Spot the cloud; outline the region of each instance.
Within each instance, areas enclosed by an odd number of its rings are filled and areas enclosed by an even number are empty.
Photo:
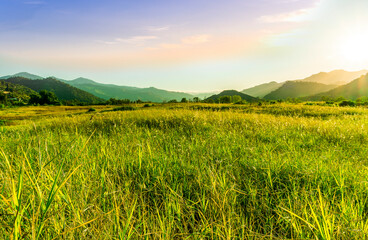
[[[259,21],[267,23],[271,23],[288,22],[302,22],[307,20],[313,9],[312,8],[308,8],[306,9],[300,9],[295,11],[273,15],[269,15],[261,16],[259,19]]]
[[[196,44],[200,44],[208,42],[210,39],[210,35],[204,34],[200,35],[196,35],[187,37],[183,39],[182,38],[182,43],[185,44],[192,44],[190,45]]]
[[[168,26],[154,27],[150,26],[152,27],[148,27],[148,31],[154,32],[158,32],[167,31],[171,28]]]
[[[128,38],[118,38],[114,40],[117,42],[134,43],[140,43],[145,41],[158,39],[158,37],[156,36],[150,35],[152,36],[136,36]]]
[[[41,1],[27,1],[22,3],[25,3],[23,4],[30,5],[42,5],[47,4],[45,2]]]
[[[146,35],[148,36],[135,36],[128,38],[117,38],[112,41],[105,41],[97,40],[96,42],[102,43],[104,44],[111,45],[120,43],[135,44],[141,44],[147,41],[152,40],[158,39],[158,37],[156,36],[150,35]]]

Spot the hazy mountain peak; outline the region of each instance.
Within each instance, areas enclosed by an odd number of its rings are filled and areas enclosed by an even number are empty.
[[[81,77],[77,78],[73,80],[69,81],[74,83],[77,84],[98,84],[98,83],[90,79],[85,78]]]
[[[351,72],[339,69],[329,72],[321,72],[317,74],[311,75],[311,76],[304,79],[300,79],[299,81],[308,82],[314,82],[326,84],[331,85],[341,85],[346,84],[359,77],[368,73],[368,71],[366,70],[357,71]]]
[[[41,79],[45,79],[43,77],[36,75],[26,72],[20,72],[15,74],[2,77],[0,79],[6,79],[12,77],[21,77],[33,80]]]

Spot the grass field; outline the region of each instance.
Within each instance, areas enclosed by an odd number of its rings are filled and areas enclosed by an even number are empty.
[[[113,107],[94,107],[96,111],[88,112],[89,107],[27,107],[0,110],[0,118],[4,121],[0,128],[0,239],[358,239],[368,239],[368,109],[360,108],[296,105],[282,103],[273,105],[241,105],[169,104],[150,107],[134,106],[135,111],[111,111]]]

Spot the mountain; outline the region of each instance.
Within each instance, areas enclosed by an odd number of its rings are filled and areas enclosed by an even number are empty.
[[[251,96],[263,98],[266,95],[282,86],[285,83],[278,83],[274,81],[272,82],[263,84],[250,88],[241,91],[242,93],[247,94]]]
[[[38,92],[41,90],[46,90],[54,92],[60,100],[74,100],[85,103],[98,103],[103,102],[103,100],[87,92],[77,88],[69,85],[53,78],[48,78],[37,80],[32,80],[27,78],[19,77],[13,77],[2,80],[11,83],[25,86],[33,90]]]
[[[206,99],[206,100],[210,100],[210,99],[215,101],[219,99],[220,97],[225,96],[233,96],[237,95],[241,97],[242,99],[247,101],[250,102],[255,102],[259,100],[259,99],[243,93],[239,92],[235,90],[226,90],[218,94],[212,96]]]
[[[329,85],[343,85],[348,83],[355,79],[360,77],[363,75],[367,74],[368,72],[367,70],[364,70],[352,72],[341,70],[334,70],[336,71],[326,72],[322,72],[313,75],[304,79],[299,80],[299,81],[308,82],[315,82],[324,84]]]
[[[322,97],[327,97],[334,98],[343,97],[347,99],[354,100],[355,100],[360,97],[368,97],[368,74],[364,76],[362,76],[345,85],[341,86],[340,86],[329,91],[317,94],[313,96],[307,97],[304,99],[309,100],[321,100]]]
[[[95,82],[95,81],[85,78],[79,77],[81,78],[77,78],[73,80],[68,81],[66,80],[61,80],[63,81],[70,84],[71,85],[86,84],[100,85],[104,85],[103,84]]]
[[[0,77],[0,79],[7,79],[13,77],[21,77],[33,80],[43,79],[44,78],[33,74],[32,74],[25,72],[19,72],[21,73],[17,73],[13,75],[11,75]]]
[[[143,101],[161,102],[175,99],[179,101],[183,98],[192,99],[193,95],[181,92],[168,91],[159,89],[153,87],[147,88],[141,88],[115,85],[111,84],[106,84],[98,83],[92,80],[83,78],[78,78],[70,81],[64,80],[64,82],[69,84],[75,87],[83,90],[106,100],[111,98],[122,99],[128,99],[134,101],[139,99]]]
[[[336,87],[336,85],[328,85],[320,83],[312,82],[292,81],[288,81],[281,86],[281,87],[274,91],[273,91],[265,96],[264,95],[264,99],[270,100],[274,100],[292,98],[298,98],[312,95],[327,91],[332,89]]]
[[[0,95],[7,94],[8,96],[8,98],[16,98],[25,100],[29,100],[30,99],[30,95],[34,94],[38,94],[33,90],[31,89],[21,85],[15,84],[1,80],[0,81]]]
[[[211,92],[186,92],[189,94],[193,96],[193,97],[197,97],[201,99],[205,99],[213,95],[218,94],[222,91],[213,91]]]
[[[283,86],[287,82],[306,82],[321,83],[321,84],[337,86],[346,84],[355,79],[359,77],[368,73],[368,71],[366,70],[352,72],[341,70],[337,70],[329,72],[322,72],[315,74],[303,79],[293,80],[282,82],[280,83],[276,82],[272,82],[263,84],[250,88],[243,90],[242,93],[257,97],[264,97],[274,91]],[[316,89],[316,92],[309,92],[311,95],[319,93],[321,88],[324,91],[328,91],[328,89],[323,89],[323,87],[317,85],[313,86],[314,85],[309,85],[309,89]],[[288,96],[287,97],[286,92],[282,94],[282,98],[292,97],[299,96],[308,96],[308,94],[300,94],[300,93]]]

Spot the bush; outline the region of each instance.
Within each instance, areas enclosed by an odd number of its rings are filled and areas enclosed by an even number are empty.
[[[5,105],[4,104],[0,104],[0,109],[5,108]]]
[[[354,101],[346,100],[345,100],[341,102],[340,101],[339,106],[343,107],[346,106],[355,106],[356,105]]]
[[[115,108],[111,111],[130,111],[137,110],[137,108],[130,106],[123,106],[121,107]]]
[[[234,104],[241,105],[247,104],[246,100],[243,100],[239,101],[234,103]]]
[[[87,111],[90,112],[95,112],[97,110],[95,108],[91,108]]]

